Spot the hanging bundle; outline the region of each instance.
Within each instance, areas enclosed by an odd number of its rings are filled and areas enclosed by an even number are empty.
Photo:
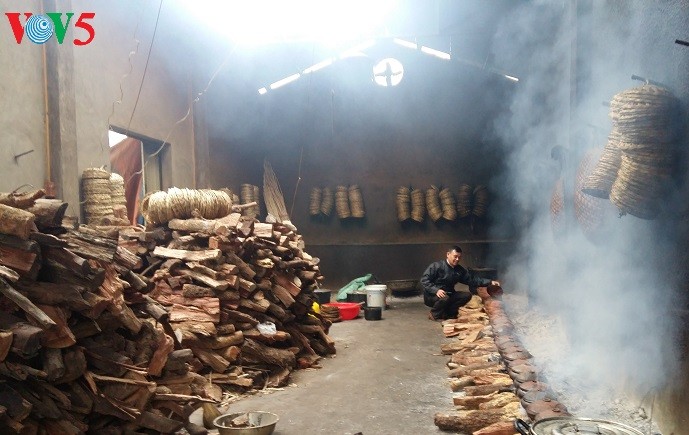
[[[607,199],[610,195],[610,191],[615,180],[621,164],[621,152],[619,148],[619,135],[613,130],[602,152],[598,162],[593,170],[583,183],[582,191],[587,194],[599,198]]]
[[[411,191],[409,187],[403,186],[397,189],[396,201],[397,217],[399,222],[402,222],[406,220],[411,219]]]
[[[457,217],[456,204],[454,196],[452,192],[449,188],[445,188],[440,191],[439,195],[441,203],[442,211],[442,216],[445,220],[450,221],[454,221]]]
[[[335,198],[335,206],[337,214],[339,219],[345,219],[351,217],[351,213],[349,205],[348,188],[341,185],[336,187]]]
[[[417,222],[423,222],[425,215],[425,200],[423,191],[419,189],[413,189],[410,194],[411,198],[411,219]]]
[[[334,196],[332,191],[329,186],[322,189],[322,201],[320,207],[321,213],[327,217],[331,215],[333,209],[334,203]]]
[[[351,218],[364,218],[365,214],[363,199],[360,189],[358,185],[351,185],[348,190],[348,196],[351,213]]]
[[[464,218],[468,217],[471,213],[472,209],[472,200],[473,190],[471,186],[467,184],[463,184],[458,188],[457,203],[457,210],[459,218]]]
[[[488,191],[486,187],[478,184],[474,190],[473,195],[473,205],[472,214],[479,218],[485,217],[487,211],[487,207],[489,202],[489,198]]]
[[[318,187],[313,187],[310,192],[309,211],[310,216],[318,216],[321,212],[322,190]]]
[[[440,204],[438,187],[432,186],[426,190],[425,198],[426,200],[426,206],[429,216],[433,222],[437,222],[442,216],[442,210]]]

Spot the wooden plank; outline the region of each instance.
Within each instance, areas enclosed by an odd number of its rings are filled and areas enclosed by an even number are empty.
[[[198,251],[194,251],[171,249],[162,246],[158,246],[153,250],[153,255],[156,256],[171,259],[177,259],[185,261],[194,261],[196,262],[210,260],[218,260],[223,253],[218,249],[213,249]]]
[[[49,329],[55,327],[56,323],[39,308],[25,296],[16,290],[7,283],[7,281],[0,277],[0,292],[18,306],[38,324],[42,329]]]

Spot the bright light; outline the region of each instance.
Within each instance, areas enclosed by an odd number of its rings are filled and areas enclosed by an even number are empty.
[[[241,0],[207,0],[203,1],[183,0],[184,7],[194,16],[199,23],[237,43],[246,44],[258,44],[282,41],[311,40],[327,43],[370,37],[384,36],[384,20],[396,7],[399,0],[351,0],[347,1],[337,0]]]
[[[261,95],[263,95],[267,93],[267,89],[265,87],[258,89],[258,93]]]
[[[442,59],[448,60],[452,59],[451,58],[450,54],[445,52],[428,47],[422,45],[421,50],[422,52],[431,55],[435,56]]]
[[[302,71],[303,74],[306,74],[317,71],[330,65],[333,63],[333,59],[327,59],[325,60],[320,62],[310,67],[309,67]]]
[[[397,60],[393,58],[387,58],[382,60],[373,67],[374,77],[374,82],[379,85],[384,87],[395,86],[399,84],[403,78],[404,70],[403,65]]]
[[[504,77],[515,82],[517,82],[520,80],[516,77],[508,75],[504,75]]]
[[[128,137],[128,136],[116,132],[111,130],[110,129],[108,133],[109,141],[109,146],[112,147]]]
[[[278,81],[274,83],[269,86],[271,90],[273,90],[292,82],[298,79],[301,75],[300,73],[297,73],[292,75]]]
[[[417,44],[409,41],[397,38],[394,38],[393,41],[399,45],[409,48],[413,49],[417,49]]]

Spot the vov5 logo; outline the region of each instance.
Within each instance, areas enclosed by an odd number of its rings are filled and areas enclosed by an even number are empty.
[[[24,25],[22,25],[19,12],[5,12],[17,43],[21,45],[24,35],[32,42],[36,44],[42,44],[48,41],[54,34],[59,44],[63,43],[66,32],[74,15],[73,12],[62,13],[56,12],[49,12],[44,15],[34,15],[28,11],[24,13]],[[87,45],[95,38],[95,28],[87,21],[95,17],[95,12],[83,12],[79,16],[76,22],[73,24],[76,29],[82,29],[86,34],[84,39],[74,39],[73,44],[79,46]],[[66,15],[66,21],[63,21],[63,15]]]

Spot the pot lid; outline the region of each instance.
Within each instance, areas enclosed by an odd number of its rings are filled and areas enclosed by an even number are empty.
[[[530,428],[534,435],[618,435],[644,435],[638,430],[623,424],[609,421],[583,418],[567,417],[553,417],[540,420]]]

